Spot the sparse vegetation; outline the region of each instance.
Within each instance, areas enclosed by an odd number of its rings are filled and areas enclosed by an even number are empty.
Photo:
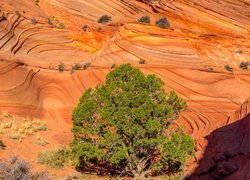
[[[1,139],[0,142],[0,150],[3,149],[5,149],[6,146],[5,145]]]
[[[85,23],[82,27],[83,31],[86,31],[88,27]]]
[[[233,68],[231,66],[227,65],[225,65],[224,68],[228,71],[233,72]]]
[[[112,69],[116,67],[116,64],[112,64],[111,66],[111,70]]]
[[[38,24],[37,23],[37,21],[34,16],[31,20],[31,23],[34,25]]]
[[[59,28],[61,29],[65,29],[65,27],[64,23],[60,22],[62,23],[59,23]]]
[[[19,18],[21,15],[19,11],[17,10],[16,9],[15,13]]]
[[[247,70],[249,65],[250,65],[250,63],[248,62],[241,62],[239,67],[244,70]]]
[[[89,66],[90,68],[91,63],[90,62],[87,62],[83,63],[83,69],[86,70]]]
[[[53,23],[51,19],[49,18],[47,18],[47,23],[52,26],[53,26]]]
[[[138,22],[149,24],[150,22],[150,17],[148,16],[142,16],[142,17],[138,19]]]
[[[60,62],[58,66],[58,71],[60,72],[64,72],[65,66],[65,64],[61,62]]]
[[[10,156],[8,160],[0,162],[0,179],[3,180],[49,180],[49,177],[47,172],[40,172],[33,174],[31,171],[30,165],[27,161],[21,160],[16,156]]]
[[[27,180],[31,179],[31,176],[30,167],[29,163],[25,161],[19,160],[17,156],[11,156],[8,161],[4,162],[0,162],[0,179],[16,180]]]
[[[80,70],[81,68],[81,67],[80,63],[76,63],[72,66],[71,70],[71,74],[73,74],[76,70]]]
[[[68,165],[73,165],[74,163],[72,159],[73,159],[73,157],[71,153],[71,150],[67,148],[63,147],[60,147],[54,150],[50,150],[42,152],[38,155],[38,163],[47,165],[48,167],[56,169],[60,169],[63,168],[65,163],[70,164]]]
[[[209,72],[214,72],[214,68],[209,66],[205,66],[206,71]]]
[[[104,173],[132,176],[136,179],[145,179],[147,175],[174,174],[182,171],[182,167],[186,160],[194,154],[194,141],[180,129],[172,130],[171,125],[178,117],[181,111],[186,108],[186,103],[173,92],[166,94],[163,87],[164,83],[154,75],[145,76],[139,69],[133,67],[129,64],[124,64],[112,71],[107,75],[105,83],[96,87],[95,89],[88,89],[82,96],[78,105],[72,113],[74,139],[71,144],[72,152],[79,161],[78,167],[85,171],[97,171],[101,174]],[[171,132],[167,136],[166,132]]]
[[[15,140],[17,140],[20,142],[27,136],[33,136],[36,132],[40,131],[44,131],[48,130],[46,123],[43,121],[38,120],[40,119],[35,119],[31,120],[28,118],[20,118],[14,115],[12,115],[8,114],[6,111],[1,114],[1,118],[0,131],[1,134],[6,134],[8,138]]]
[[[106,23],[110,21],[112,21],[112,17],[107,15],[104,15],[102,16],[98,19],[98,23]]]
[[[170,27],[170,24],[167,18],[165,17],[163,17],[161,18],[155,22],[155,25],[160,27],[161,28],[165,29]]]
[[[144,59],[140,59],[139,62],[139,64],[145,64],[146,61]]]

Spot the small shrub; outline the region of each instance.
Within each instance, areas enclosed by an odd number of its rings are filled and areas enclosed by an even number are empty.
[[[139,62],[139,64],[145,64],[146,61],[144,59],[140,59]]]
[[[19,11],[17,9],[16,12],[15,12],[18,17],[22,16],[21,15]]]
[[[244,70],[247,70],[249,65],[250,65],[250,63],[248,62],[241,62],[239,67]]]
[[[42,146],[44,146],[50,143],[44,138],[38,135],[37,134],[36,139],[37,140],[36,144]]]
[[[52,20],[49,18],[47,18],[47,23],[52,26],[53,26]]]
[[[66,147],[59,147],[59,148],[54,150],[50,150],[39,153],[38,158],[38,163],[47,165],[48,167],[56,169],[60,169],[64,167],[64,163],[69,163],[71,158],[72,158],[72,155],[70,150],[65,148]]]
[[[30,166],[28,162],[20,160],[19,160],[17,156],[12,156],[5,162],[0,162],[0,179],[5,180],[3,179],[10,180],[30,180],[31,178]]]
[[[145,23],[149,24],[150,22],[150,17],[148,16],[143,16],[137,20],[139,21],[137,22]]]
[[[212,67],[206,66],[205,67],[206,71],[209,72],[214,72],[214,69]]]
[[[164,17],[160,18],[160,19],[156,21],[155,25],[160,27],[161,28],[165,29],[170,27],[170,24],[166,17]]]
[[[0,149],[5,149],[6,146],[5,145],[1,139],[0,141]]]
[[[83,69],[86,70],[89,66],[90,68],[91,63],[89,62],[85,62],[87,63],[83,63]]]
[[[105,15],[104,15],[100,17],[98,21],[98,23],[106,23],[112,20],[111,16]]]
[[[62,23],[59,23],[59,28],[61,29],[65,29],[65,27],[64,23],[60,22]]]
[[[83,31],[86,31],[88,27],[85,23],[82,27]]]
[[[31,20],[31,23],[34,25],[38,24],[37,23],[37,21],[34,16]]]
[[[227,65],[225,65],[224,68],[228,71],[233,72],[233,68],[231,66]]]
[[[112,64],[111,66],[111,70],[112,69],[116,67],[116,64]]]
[[[65,66],[65,64],[61,62],[60,62],[58,66],[58,71],[60,72],[64,72]]]

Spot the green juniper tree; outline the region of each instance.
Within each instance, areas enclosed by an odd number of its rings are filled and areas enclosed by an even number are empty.
[[[149,175],[168,174],[181,171],[182,166],[189,156],[193,155],[194,147],[194,143],[192,139],[181,130],[176,130],[170,133],[170,127],[173,121],[177,119],[181,111],[185,109],[186,103],[173,92],[167,96],[163,87],[164,83],[154,75],[145,76],[139,69],[133,67],[129,64],[125,64],[113,70],[107,75],[105,83],[96,87],[95,89],[88,89],[82,96],[78,105],[75,109],[72,116],[73,122],[72,132],[74,133],[74,139],[71,144],[72,151],[79,160],[79,167],[83,170],[96,170],[112,174],[112,173],[132,176],[136,179],[142,179]]]

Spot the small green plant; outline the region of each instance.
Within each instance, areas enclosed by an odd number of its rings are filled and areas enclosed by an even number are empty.
[[[34,25],[38,24],[37,23],[37,21],[34,16],[31,20],[31,23]]]
[[[15,12],[18,17],[22,16],[21,15],[19,11],[17,9],[16,12]]]
[[[5,145],[1,139],[0,141],[0,149],[5,149],[6,146]]]
[[[76,70],[80,70],[81,68],[81,67],[80,63],[75,63],[71,69],[71,72],[69,73],[73,74]]]
[[[86,70],[89,66],[90,68],[91,63],[89,62],[87,62],[83,64],[83,69]]]
[[[233,68],[231,66],[227,65],[225,65],[224,68],[228,71],[233,72]]]
[[[112,21],[112,17],[107,15],[104,15],[102,16],[98,19],[98,23],[106,23],[110,21]]]
[[[145,64],[146,61],[144,59],[140,59],[139,62],[139,64]]]
[[[86,31],[88,27],[85,23],[82,27],[83,31]]]
[[[63,147],[59,147],[59,148],[52,150],[50,150],[39,153],[37,161],[38,161],[38,163],[47,165],[48,167],[56,169],[60,169],[63,168],[65,163],[67,163],[71,165],[75,164],[71,162],[75,161],[71,159],[73,159],[73,157],[70,149]]]
[[[60,72],[64,72],[65,66],[65,64],[61,62],[60,62],[58,66],[58,71]]]
[[[47,23],[52,26],[53,26],[53,23],[51,19],[49,18],[47,18]]]
[[[59,28],[61,29],[65,29],[65,27],[64,23],[60,22],[62,23],[59,23]]]
[[[149,24],[150,22],[150,17],[148,16],[143,16],[137,20],[139,21],[137,22]]]
[[[161,18],[155,22],[155,25],[160,27],[161,28],[165,29],[170,27],[170,24],[167,18],[165,17],[163,17]]]
[[[248,62],[241,62],[239,67],[244,70],[247,70],[249,65],[250,65],[250,63]]]

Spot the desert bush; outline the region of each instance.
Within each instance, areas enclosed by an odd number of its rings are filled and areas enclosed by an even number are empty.
[[[75,63],[72,67],[70,73],[73,74],[76,70],[80,70],[81,68],[81,64],[79,63]]]
[[[137,20],[139,21],[137,22],[145,23],[149,24],[150,22],[150,17],[148,16],[143,16]]]
[[[88,27],[85,23],[82,27],[83,31],[86,31]]]
[[[116,64],[112,64],[111,66],[111,70],[112,69],[116,67]]]
[[[52,26],[53,26],[53,23],[51,19],[49,18],[47,18],[47,23]]]
[[[38,24],[37,23],[37,21],[34,16],[31,20],[31,23],[34,25]]]
[[[129,64],[125,64],[113,70],[107,75],[105,83],[96,87],[95,89],[88,89],[82,96],[78,105],[74,110],[72,115],[74,139],[71,143],[72,152],[79,161],[78,168],[84,171],[96,171],[99,173],[119,174],[132,176],[137,179],[144,179],[145,176],[172,173],[176,173],[182,170],[182,167],[186,160],[194,154],[194,141],[180,129],[175,131],[171,130],[171,125],[179,116],[180,112],[186,108],[186,103],[173,92],[166,94],[164,87],[164,83],[154,75],[145,76],[139,69],[133,67]],[[172,133],[166,136],[166,132]]]
[[[166,29],[164,28],[169,28],[170,26],[170,24],[166,17],[163,17],[161,18],[155,22],[155,25],[160,27],[161,28]]]
[[[10,156],[8,160],[0,162],[0,179],[3,180],[48,180],[50,179],[48,173],[46,172],[38,172],[33,174],[31,171],[30,164],[27,162],[23,160],[18,160],[20,159],[16,156]]]
[[[15,13],[19,18],[21,15],[19,11],[17,10],[16,9]]]
[[[139,62],[139,64],[145,64],[146,61],[144,59],[140,59]]]
[[[58,66],[58,71],[60,72],[64,72],[65,66],[65,64],[61,62],[60,62]]]
[[[64,23],[60,22],[62,23],[59,23],[59,28],[61,29],[65,29],[65,27]]]
[[[38,163],[47,165],[48,167],[56,169],[60,169],[63,168],[65,163],[72,164],[74,164],[70,162],[73,162],[73,157],[71,153],[71,150],[67,148],[63,147],[60,147],[54,150],[50,150],[39,153],[38,158]]]
[[[98,19],[98,23],[106,23],[110,21],[112,21],[112,17],[107,15],[104,15],[102,16]]]
[[[5,145],[1,139],[0,141],[0,149],[5,149],[6,146]]]
[[[0,162],[0,179],[13,180],[30,180],[31,178],[30,166],[28,162],[21,160],[19,160],[17,156],[12,156],[5,162]]]
[[[233,72],[233,68],[231,66],[227,65],[225,65],[224,68],[228,71]]]
[[[248,62],[241,62],[239,67],[244,70],[247,70],[249,65],[250,65],[250,63]]]
[[[91,63],[92,62],[87,62],[83,63],[83,69],[86,70],[89,66],[90,68]]]

